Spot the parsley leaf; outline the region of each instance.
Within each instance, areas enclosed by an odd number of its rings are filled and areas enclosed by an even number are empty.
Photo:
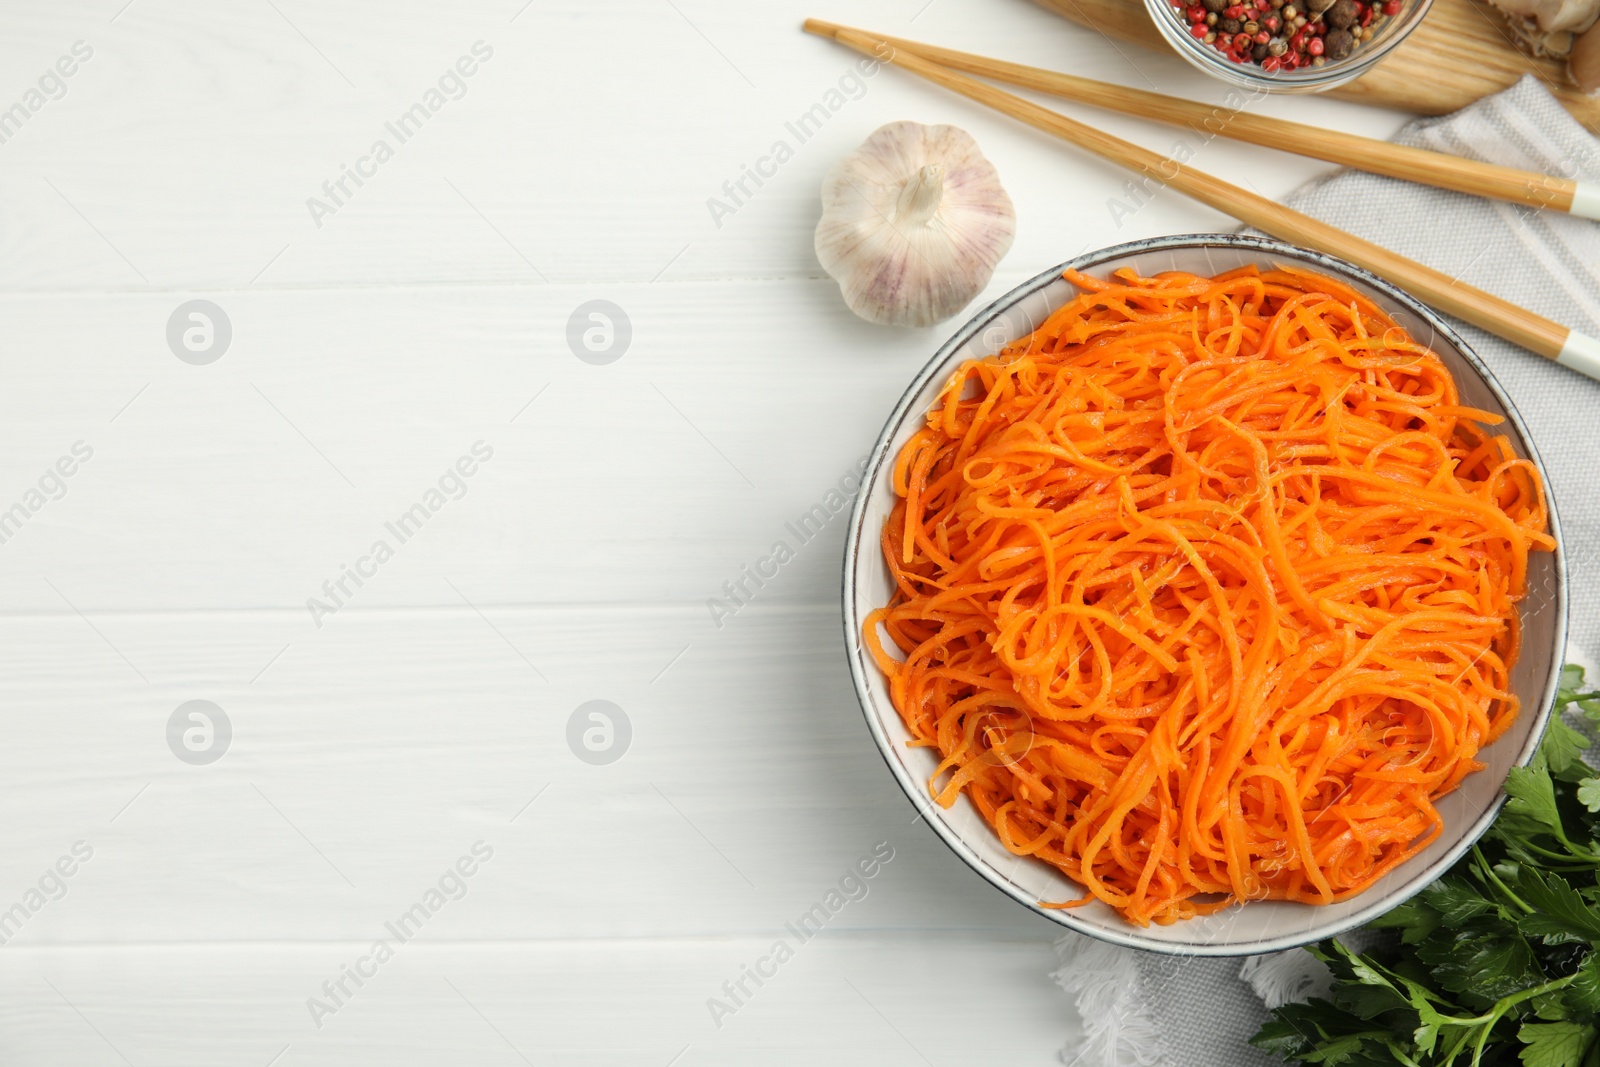
[[[1600,941],[1600,915],[1563,876],[1552,872],[1542,874],[1535,868],[1522,866],[1517,881],[1517,892],[1524,902],[1536,910],[1532,913],[1518,918],[1517,926],[1525,935],[1542,937],[1547,944],[1575,941]]]
[[[1357,1067],[1365,1062],[1384,1064],[1400,1061],[1368,1058],[1394,1039],[1388,1032],[1374,1029],[1325,1000],[1315,998],[1306,1003],[1288,1004],[1274,1012],[1275,1019],[1264,1026],[1251,1040],[1252,1045],[1285,1058],[1334,1067]]]
[[[1377,929],[1400,929],[1402,942],[1409,945],[1426,938],[1439,928],[1443,920],[1440,912],[1427,903],[1425,892],[1373,920],[1368,926]]]
[[[1596,1035],[1595,1026],[1571,1022],[1525,1024],[1519,1030],[1517,1036],[1525,1045],[1518,1056],[1526,1067],[1579,1067],[1586,1051]]]
[[[1542,751],[1529,766],[1511,768],[1505,786],[1505,791],[1510,797],[1495,828],[1500,832],[1513,834],[1544,833],[1565,840],[1564,829],[1555,798],[1554,786]]]
[[[1591,952],[1575,974],[1572,983],[1561,994],[1563,1005],[1572,1017],[1579,1018],[1600,1018],[1600,952]]]
[[[1440,879],[1423,891],[1422,895],[1428,904],[1439,913],[1441,924],[1457,928],[1468,920],[1494,910],[1497,906],[1472,884],[1451,879]]]
[[[1590,744],[1588,738],[1578,731],[1567,725],[1558,713],[1552,715],[1548,723],[1545,735],[1541,743],[1540,750],[1550,771],[1559,776],[1579,761],[1579,756]]]
[[[1581,666],[1569,663],[1563,669],[1558,687],[1557,708],[1574,705],[1593,722],[1600,726],[1600,693],[1584,691],[1585,673]]]
[[[1415,950],[1417,957],[1432,967],[1436,982],[1445,989],[1461,995],[1463,1001],[1487,1005],[1501,998],[1521,991],[1539,982],[1543,976],[1537,965],[1532,949],[1510,922],[1485,916],[1472,920],[1447,936],[1442,933],[1418,945]]]

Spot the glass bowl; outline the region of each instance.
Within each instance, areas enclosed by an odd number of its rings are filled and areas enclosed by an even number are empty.
[[[1399,14],[1374,23],[1375,31],[1372,36],[1359,42],[1345,58],[1289,71],[1266,71],[1254,63],[1235,63],[1213,47],[1192,35],[1182,7],[1175,7],[1170,0],[1145,0],[1147,10],[1158,31],[1178,53],[1196,67],[1215,77],[1239,88],[1272,93],[1302,93],[1322,91],[1351,81],[1376,65],[1420,24],[1431,6],[1433,0],[1403,0],[1404,6]]]

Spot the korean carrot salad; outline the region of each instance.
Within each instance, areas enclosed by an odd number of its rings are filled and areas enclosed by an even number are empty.
[[[868,616],[863,637],[914,740],[940,757],[929,791],[946,808],[965,794],[1009,850],[1053,865],[1086,890],[1064,907],[1100,899],[1133,924],[1170,923],[1257,898],[1327,904],[1358,894],[1442,832],[1436,801],[1483,765],[1475,759],[1519,714],[1510,686],[1530,552],[1553,550],[1541,480],[1487,413],[1462,406],[1450,370],[1369,300],[1337,281],[1301,270],[1246,268],[1210,278],[1172,272],[1145,279],[1124,269],[1107,281],[1068,271],[1080,293],[1028,337],[957,369],[892,468],[896,503],[882,531],[882,551],[896,587],[890,602]]]

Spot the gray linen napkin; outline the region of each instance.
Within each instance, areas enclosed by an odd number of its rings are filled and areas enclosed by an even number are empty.
[[[1268,1016],[1262,993],[1277,1003],[1315,993],[1327,976],[1317,963],[1300,950],[1242,961],[1167,957],[1109,946],[1071,933],[1055,945],[1063,967],[1053,976],[1074,999],[1088,1036],[1062,1049],[1061,1060],[1074,1067],[1263,1067],[1280,1063],[1245,1043]],[[1289,205],[1592,335],[1600,335],[1600,223],[1444,191],[1354,171],[1342,171],[1291,195]],[[1455,326],[1495,373],[1525,419],[1549,473],[1563,528],[1573,596],[1570,659],[1592,665],[1600,651],[1600,385],[1458,321]],[[1413,122],[1394,141],[1465,157],[1568,177],[1600,181],[1600,144],[1562,109],[1531,74],[1513,87],[1448,117]]]

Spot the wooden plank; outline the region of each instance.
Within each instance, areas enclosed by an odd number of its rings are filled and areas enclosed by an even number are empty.
[[[865,454],[902,388],[939,343],[935,331],[884,331],[842,313],[830,282],[585,287],[241,292],[213,295],[233,321],[233,347],[211,366],[188,366],[167,350],[164,329],[178,296],[0,298],[11,344],[52,356],[14,363],[0,406],[0,512],[12,507],[81,439],[95,452],[66,482],[66,495],[0,532],[0,593],[9,611],[130,610],[287,607],[314,633],[305,604],[384,539],[395,554],[349,601],[364,607],[462,603],[449,581],[476,603],[652,602],[700,607],[783,537],[799,555],[766,597],[795,598],[800,573],[834,591],[844,518],[836,507],[823,541],[803,547],[786,526],[823,501]],[[624,308],[634,330],[630,350],[608,366],[586,365],[567,346],[569,316],[599,291]],[[391,530],[481,440],[494,456],[448,492],[423,530]]]
[[[162,0],[139,0],[113,23],[52,6],[21,11],[0,55],[17,72],[43,71],[79,38],[96,49],[59,100],[50,102],[5,144],[0,186],[11,223],[0,228],[0,292],[172,291],[176,296],[245,289],[449,284],[536,287],[544,279],[602,296],[616,284],[821,277],[812,248],[822,177],[837,160],[883,123],[907,118],[961,124],[977,137],[1023,210],[1018,240],[1005,266],[1017,278],[1085,249],[1157,233],[1227,226],[1227,220],[1167,196],[1122,226],[1105,205],[1125,176],[890,71],[854,83],[855,55],[799,31],[808,4],[728,10],[713,2],[685,5],[688,23],[663,2],[603,14],[605,47],[559,48],[549,44],[585,24],[593,4],[542,1],[510,23],[520,3],[507,2],[496,18],[408,2],[366,18],[289,3],[285,13],[356,85],[352,88],[268,5],[196,13]],[[851,13],[860,22],[939,38],[1049,66],[1072,54],[1076,71],[1117,81],[1142,77],[1130,59],[1030,4],[1012,3],[1003,17],[975,19],[962,6],[934,4],[911,26],[902,0],[871,0]],[[385,129],[481,38],[497,52],[441,110],[331,216],[314,221],[306,203],[387,133]],[[1281,194],[1324,167],[1292,160],[1264,164],[1260,155],[1203,150],[1219,175],[1251,178],[1269,195]],[[759,188],[747,181],[735,215],[715,219],[707,205],[781,140],[789,141],[794,157]],[[1159,72],[1165,87],[1221,100],[1223,88],[1174,62]],[[787,127],[825,99],[839,106],[803,142]],[[1360,115],[1359,109],[1318,101],[1311,116]],[[712,46],[750,72],[754,89]],[[19,73],[18,94],[34,75]]]
[[[796,948],[770,979],[716,1026],[706,1002],[770,952],[782,929],[765,936],[706,942],[507,943],[494,946],[456,942],[406,944],[361,987],[316,1028],[306,1001],[371,947],[366,941],[294,945],[137,946],[69,949],[7,949],[0,957],[0,1053],[8,1067],[135,1064],[319,1067],[354,1063],[516,1065],[547,1062],[593,1067],[735,1067],[754,1063],[806,1067],[819,1063],[881,1067],[947,1067],[968,1063],[1048,1064],[1081,1033],[1065,997],[1043,976],[1055,963],[1047,945],[943,932],[864,937],[826,933]]]
[[[917,818],[873,748],[846,676],[837,609],[794,609],[756,601],[718,632],[694,609],[595,608],[380,611],[353,609],[315,636],[300,639],[283,611],[104,616],[94,630],[75,616],[0,619],[0,706],[26,710],[0,722],[0,821],[9,827],[0,860],[0,914],[81,839],[94,854],[68,881],[69,893],[29,917],[11,945],[121,941],[351,940],[381,933],[481,839],[494,853],[429,934],[474,940],[753,936],[799,918],[883,842],[894,856],[831,925],[840,929],[974,929],[1047,943],[1058,928],[1010,902],[960,863]],[[167,723],[180,703],[212,700],[231,722],[232,739],[221,760],[198,767],[168,749]],[[611,700],[631,724],[631,738],[615,763],[588,765],[569,746],[569,721],[581,704]]]
[[[1531,57],[1516,49],[1500,15],[1483,0],[1435,0],[1423,23],[1379,65],[1352,83],[1329,91],[1329,95],[1428,116],[1450,113],[1492,93],[1503,90],[1530,73],[1542,79],[1561,104],[1590,129],[1600,131],[1600,99],[1583,93],[1573,83],[1563,61]],[[1163,51],[1170,49],[1151,22],[1142,0],[1035,0],[1043,6],[1114,37]]]

